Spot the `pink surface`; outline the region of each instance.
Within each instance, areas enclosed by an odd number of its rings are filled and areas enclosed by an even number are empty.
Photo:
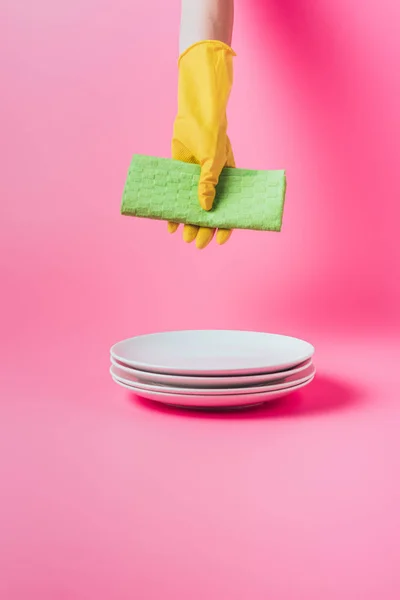
[[[230,131],[238,167],[287,169],[288,189],[284,229],[281,234],[235,232],[228,246],[199,252],[165,233],[165,225],[120,217],[119,209],[124,177],[133,151],[167,156],[175,107],[179,3],[75,0],[68,3],[1,3],[0,55],[2,59],[0,218],[1,343],[0,414],[0,597],[5,600],[102,599],[207,598],[294,600],[399,599],[399,544],[400,455],[398,385],[400,294],[398,229],[400,186],[397,170],[400,152],[398,3],[390,0],[358,6],[341,0],[336,2],[236,0],[235,82],[230,109]],[[116,340],[145,331],[209,327],[268,330],[306,337],[316,344],[319,376],[310,389],[266,410],[227,416],[185,414],[140,403],[112,384],[108,374],[108,348]]]
[[[319,376],[306,392],[300,392],[273,406],[244,413],[211,415],[156,408],[129,395],[110,381],[105,336],[91,337],[90,343],[83,334],[79,350],[72,341],[58,347],[45,345],[19,375],[12,369],[3,376],[0,427],[1,510],[0,515],[0,598],[7,600],[70,598],[74,600],[98,599],[190,599],[276,600],[398,599],[400,590],[399,554],[400,448],[399,433],[400,413],[398,380],[399,346],[397,340],[353,340],[317,338]]]

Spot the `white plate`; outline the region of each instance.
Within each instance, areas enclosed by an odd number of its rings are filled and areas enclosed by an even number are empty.
[[[204,407],[211,408],[244,407],[274,400],[281,398],[308,385],[312,381],[314,377],[309,378],[306,382],[292,387],[281,390],[251,394],[241,394],[230,396],[184,395],[180,395],[157,392],[144,391],[136,388],[132,385],[128,385],[113,377],[114,382],[129,390],[136,395],[145,399],[170,405],[181,407],[204,408]]]
[[[205,331],[175,331],[134,337],[117,343],[111,349],[111,355],[118,361],[140,370],[161,373],[185,375],[232,375],[266,373],[271,373],[291,368],[300,364],[311,358],[314,353],[314,347],[305,341],[283,335],[241,331],[203,330]]]
[[[242,387],[270,382],[278,382],[285,378],[295,374],[300,374],[307,370],[312,363],[311,359],[300,365],[299,367],[279,372],[254,375],[228,376],[195,376],[173,375],[140,371],[131,367],[126,366],[119,362],[111,356],[111,363],[123,372],[121,376],[132,382],[157,383],[161,385],[180,387],[214,388],[223,387]]]
[[[310,377],[314,377],[316,371],[313,364],[300,376],[296,374],[286,378],[278,383],[261,384],[239,388],[194,388],[196,387],[187,388],[167,386],[161,386],[158,384],[152,384],[135,381],[126,377],[125,373],[113,364],[110,369],[112,377],[128,385],[132,385],[137,389],[150,392],[165,392],[171,394],[182,395],[201,395],[220,396],[229,395],[227,396],[259,393],[267,391],[269,392],[284,389],[306,382]]]

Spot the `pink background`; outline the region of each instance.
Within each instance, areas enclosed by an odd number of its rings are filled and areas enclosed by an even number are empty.
[[[1,0],[0,39],[1,90],[0,265],[1,299],[0,328],[0,597],[5,600],[52,600],[189,598],[299,600],[398,599],[400,595],[399,546],[400,454],[398,384],[400,297],[398,222],[400,215],[400,139],[399,4],[394,0],[362,3],[301,0],[236,0],[235,83],[230,105],[230,132],[238,167],[287,169],[288,189],[283,233],[235,232],[228,246],[199,252],[166,233],[165,224],[120,217],[121,193],[131,155],[136,152],[168,156],[176,101],[179,1],[75,0],[65,2]],[[112,384],[108,374],[108,348],[118,339],[149,331],[203,327],[254,329],[299,335],[316,343],[319,377],[310,388],[280,404],[249,413],[218,416],[187,414],[140,402]]]

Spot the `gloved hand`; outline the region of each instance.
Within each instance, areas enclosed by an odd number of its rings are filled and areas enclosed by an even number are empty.
[[[208,211],[212,209],[215,196],[215,187],[224,166],[235,167],[231,145],[227,133],[227,122],[226,111],[233,80],[233,51],[228,45],[218,41],[202,41],[189,48],[179,57],[178,112],[174,123],[172,145],[172,158],[186,162],[201,164],[201,172],[198,191],[199,203],[203,209]],[[185,225],[183,232],[183,240],[189,243],[195,240],[197,248],[203,249],[210,243],[215,233],[215,229]],[[219,245],[227,242],[232,231],[219,229],[216,238]],[[168,231],[173,234],[179,227],[179,223],[168,223]]]

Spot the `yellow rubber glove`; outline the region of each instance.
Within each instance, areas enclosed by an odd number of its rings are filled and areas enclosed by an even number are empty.
[[[201,172],[198,191],[199,202],[202,208],[208,211],[212,209],[215,196],[215,187],[224,166],[235,167],[231,145],[227,133],[227,123],[226,110],[231,90],[233,78],[233,58],[235,54],[229,46],[220,41],[202,41],[188,48],[179,58],[178,103],[178,112],[174,123],[172,145],[172,158],[186,162],[201,164]],[[183,232],[183,240],[189,243],[196,240],[197,249],[205,248],[211,241],[215,233],[214,229],[185,225]],[[217,244],[224,244],[230,237],[231,231],[219,229],[217,233]],[[168,231],[173,234],[179,227],[179,223],[168,223]]]

